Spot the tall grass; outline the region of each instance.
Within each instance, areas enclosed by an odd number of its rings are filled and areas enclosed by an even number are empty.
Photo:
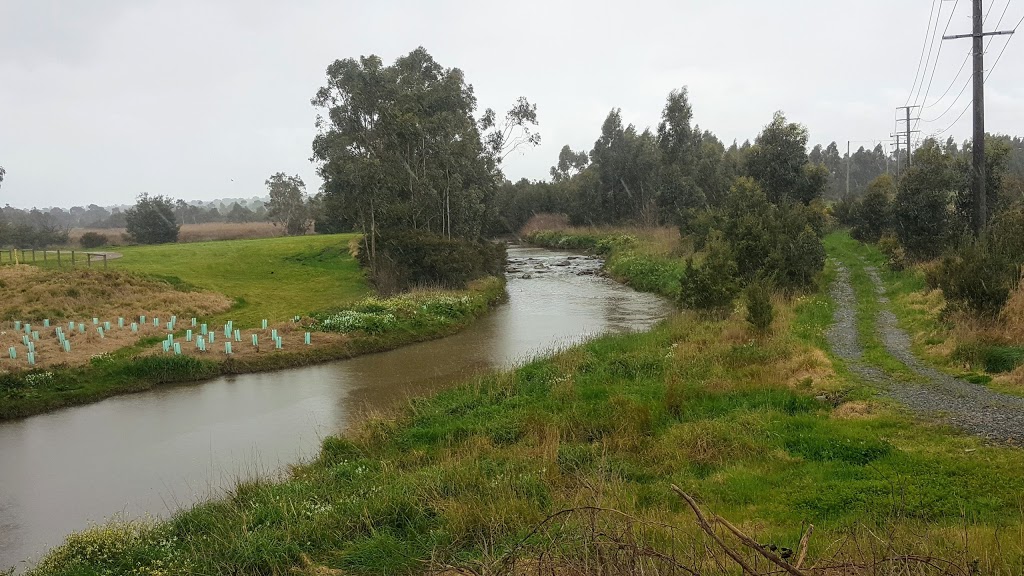
[[[267,222],[235,223],[216,222],[199,224],[185,224],[180,227],[178,241],[180,243],[248,239],[270,238],[284,236],[285,232],[283,228]],[[108,247],[129,245],[126,228],[71,228],[69,235],[69,242],[74,246],[78,246],[83,235],[89,232],[94,232],[108,237]]]

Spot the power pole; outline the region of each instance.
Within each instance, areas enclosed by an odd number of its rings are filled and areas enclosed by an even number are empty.
[[[976,234],[980,235],[987,221],[987,210],[985,160],[985,142],[984,91],[985,76],[984,63],[984,36],[1008,35],[1013,34],[1013,30],[1003,31],[984,32],[983,0],[972,0],[972,14],[973,30],[971,34],[943,36],[943,40],[949,40],[965,38],[973,38],[973,132],[972,155],[973,167],[972,190],[974,198],[974,226]]]
[[[922,106],[914,105],[909,106],[898,107],[897,110],[904,110],[906,114],[906,119],[897,119],[897,124],[900,122],[905,122],[905,142],[908,158],[907,166],[909,167],[912,163],[911,154],[912,143],[911,136],[912,133],[917,133],[920,131],[912,129],[911,122],[916,120],[920,120],[920,118],[911,118],[911,110],[915,108],[919,108]]]
[[[849,199],[850,193],[850,167],[852,158],[851,155],[850,141],[848,141],[847,152],[846,189],[846,198]]]

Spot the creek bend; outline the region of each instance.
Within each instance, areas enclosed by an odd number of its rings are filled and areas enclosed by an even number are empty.
[[[288,466],[316,455],[322,437],[341,431],[368,410],[385,409],[409,397],[424,394],[487,371],[511,367],[536,356],[601,334],[645,330],[668,315],[672,306],[660,297],[638,292],[595,274],[601,262],[569,253],[537,248],[509,247],[508,301],[454,336],[333,363],[276,372],[223,377],[206,383],[161,388],[0,424],[0,570],[13,565],[22,570],[71,533],[115,517],[165,516],[200,501],[222,496],[241,479],[279,474]]]

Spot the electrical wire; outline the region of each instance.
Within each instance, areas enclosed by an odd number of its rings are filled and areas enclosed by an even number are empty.
[[[919,102],[923,105],[926,101],[931,88],[941,55],[944,42],[939,39],[939,48],[932,66],[932,70],[925,93],[923,98],[920,99],[914,98],[915,104]],[[956,7],[960,0],[956,0],[952,9],[946,25],[941,35],[935,34],[933,37],[931,46],[928,52],[928,59],[925,65],[926,76],[927,74],[928,63],[931,59],[931,54],[937,40],[946,35],[954,15]],[[938,16],[936,19],[936,34],[938,31],[938,23],[941,17],[942,5],[940,2]],[[924,77],[922,77],[921,85],[918,89],[918,96],[920,96],[922,87],[924,89]],[[992,0],[993,5],[995,0]]]
[[[935,10],[938,0],[933,0],[932,8],[931,8],[927,30],[919,59],[919,63],[915,75],[911,90],[905,105],[908,105],[913,98],[914,91],[917,86],[917,82],[921,72],[922,66],[924,62],[925,51],[929,44],[929,39],[932,35],[932,24],[935,14]],[[936,32],[938,23],[935,19],[936,27]]]

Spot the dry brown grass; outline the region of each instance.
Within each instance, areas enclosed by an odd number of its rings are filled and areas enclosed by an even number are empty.
[[[526,223],[520,232],[521,236],[535,232],[552,230],[568,234],[591,235],[628,235],[636,237],[641,241],[638,249],[646,253],[661,255],[685,256],[688,251],[681,243],[681,237],[678,229],[674,227],[606,226],[576,227],[569,225],[567,218],[563,215],[551,214],[537,214]]]
[[[284,236],[284,229],[269,222],[253,222],[251,223],[216,223],[188,224],[181,226],[179,233],[179,243],[199,242],[221,240],[251,239],[277,237]],[[126,229],[122,228],[103,229],[91,228],[75,228],[70,231],[69,238],[70,242],[77,246],[82,236],[88,232],[94,232],[102,234],[108,238],[110,246],[121,246],[130,244],[125,237]]]
[[[182,291],[165,282],[119,271],[83,268],[54,270],[28,266],[0,266],[0,319],[9,320],[37,321],[47,318],[53,321],[83,320],[98,317],[106,320],[140,316],[169,318],[172,314],[181,317],[204,316],[224,311],[231,307],[232,301],[222,294],[204,291]]]
[[[35,343],[39,368],[63,364],[78,365],[86,362],[93,356],[113,351],[133,344],[143,337],[166,335],[166,331],[149,323],[140,327],[139,333],[132,333],[128,325],[141,315],[166,321],[174,314],[182,319],[220,313],[230,308],[232,301],[222,294],[202,291],[181,291],[164,282],[122,272],[93,269],[54,270],[23,265],[0,267],[0,352],[0,370],[22,369],[26,367],[26,348],[22,341],[23,332],[13,331],[13,321],[31,322],[33,330],[39,332],[40,340]],[[73,346],[70,353],[64,352],[58,343],[55,330],[60,325]],[[111,323],[112,328],[102,339],[91,319]],[[67,321],[86,324],[86,333],[67,330]],[[18,350],[18,360],[10,360],[5,352],[12,345]],[[117,329],[118,317],[125,318],[126,328]],[[51,320],[51,327],[43,328],[43,319]]]

